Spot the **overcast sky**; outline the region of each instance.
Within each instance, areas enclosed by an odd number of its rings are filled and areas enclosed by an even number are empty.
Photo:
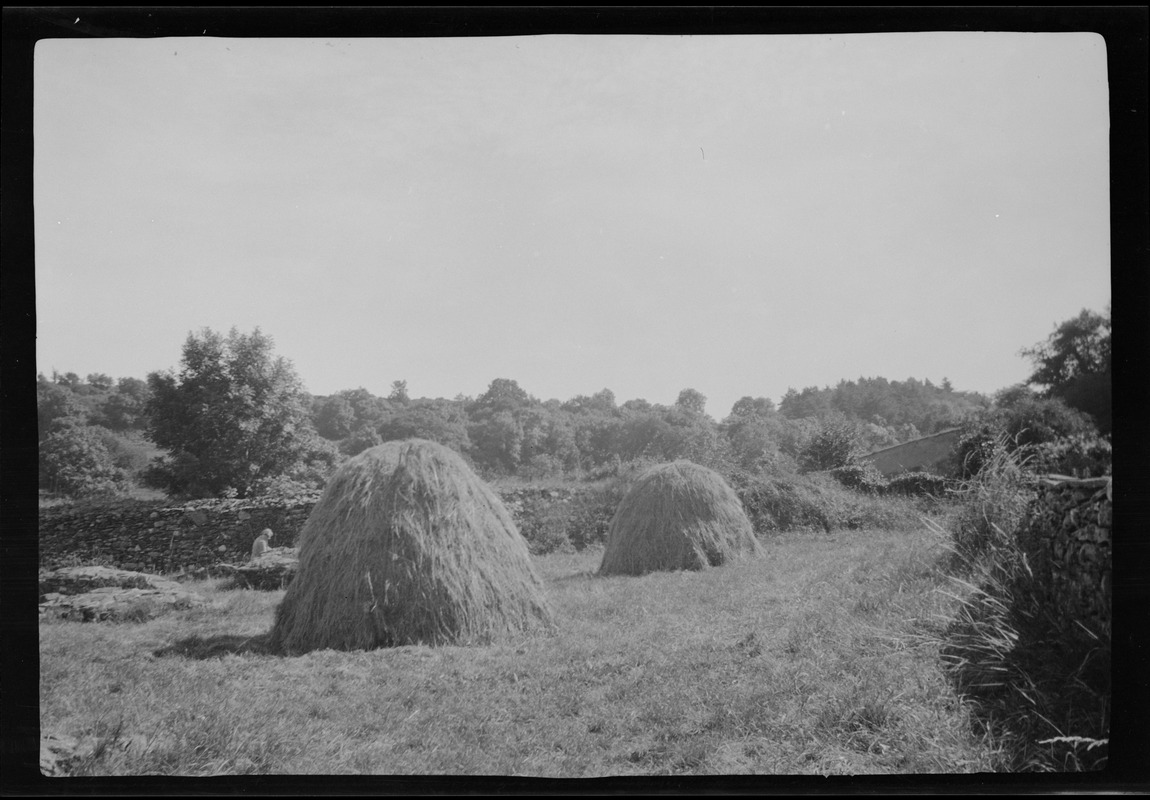
[[[413,397],[475,396],[503,377],[544,401],[611,389],[620,403],[635,397],[670,405],[687,386],[705,394],[709,414],[722,419],[742,395],[780,399],[787,389],[872,377],[950,380],[956,389],[990,393],[1026,379],[1032,365],[1018,354],[1084,308],[1103,311],[1110,297],[1108,90],[1104,39],[1092,33],[953,33],[787,36],[580,36],[414,39],[255,39],[197,38],[44,40],[36,48],[34,122],[38,370],[134,377],[177,366],[189,331],[261,328],[314,395],[361,387],[381,396],[402,379]]]

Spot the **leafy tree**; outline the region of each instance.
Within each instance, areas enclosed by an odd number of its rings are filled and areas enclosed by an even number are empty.
[[[829,399],[826,392],[821,391],[816,387],[807,387],[799,392],[790,387],[779,404],[779,412],[790,419],[795,419],[818,416],[829,409]]]
[[[501,412],[513,412],[531,403],[531,398],[514,380],[498,378],[491,382],[487,391],[473,402],[472,413],[476,416],[488,416]]]
[[[342,454],[336,444],[319,436],[312,431],[306,431],[304,437],[304,457],[284,473],[258,479],[253,486],[251,495],[292,495],[303,491],[322,488],[328,477],[342,459]]]
[[[102,391],[110,389],[114,384],[113,379],[108,375],[101,373],[94,373],[87,376],[86,381],[88,385]]]
[[[681,390],[676,400],[675,405],[679,408],[689,412],[702,415],[705,414],[706,398],[703,394],[692,388],[686,388]]]
[[[859,454],[859,431],[857,425],[840,414],[830,414],[820,420],[817,429],[799,453],[800,464],[804,471],[832,470],[853,462]]]
[[[1097,430],[1091,418],[1083,412],[1074,409],[1058,398],[1033,397],[1020,400],[1000,414],[1001,428],[1015,447],[1031,446],[1066,438],[1083,436],[1090,437],[1097,435]]]
[[[149,484],[161,486],[172,493],[196,496],[218,496],[233,492],[242,498],[250,495],[259,483],[291,471],[306,457],[312,428],[307,413],[308,397],[290,362],[273,354],[273,341],[257,329],[251,334],[241,334],[233,327],[227,338],[206,328],[198,335],[190,333],[185,343],[179,372],[153,372],[147,377],[151,395],[147,403],[148,435],[156,444],[169,450],[171,455],[157,460],[149,474]]]
[[[68,420],[77,423],[84,423],[84,408],[71,390],[60,384],[42,379],[37,382],[37,417],[39,441],[43,442],[61,421]]]
[[[347,440],[354,438],[363,443],[376,439],[375,432],[396,410],[403,407],[387,399],[377,397],[361,387],[353,390],[343,390],[326,398],[314,399],[311,405],[310,416],[318,434],[328,440],[340,442],[340,449],[346,453],[349,447],[357,452],[364,449]]]
[[[639,412],[645,412],[653,410],[653,405],[647,400],[641,398],[637,398],[626,401],[621,407],[624,411]]]
[[[397,380],[392,382],[392,389],[387,399],[392,402],[399,405],[407,405],[410,401],[408,393],[406,380]]]
[[[57,425],[41,443],[39,449],[40,485],[51,491],[77,498],[121,493],[127,487],[127,475],[124,469],[116,465],[113,455],[104,442],[105,431],[101,428],[69,422]]]
[[[390,441],[411,438],[421,438],[437,442],[465,455],[470,452],[472,445],[469,437],[466,416],[460,404],[443,400],[418,400],[393,415],[377,428],[381,441]]]
[[[745,396],[734,403],[731,411],[730,418],[740,418],[754,416],[767,417],[775,414],[776,410],[774,403],[769,398]]]
[[[117,382],[115,391],[111,392],[97,410],[94,421],[114,431],[123,431],[143,428],[145,424],[144,415],[149,392],[147,383],[138,378],[122,378]]]
[[[314,417],[314,425],[318,434],[326,439],[334,441],[341,440],[351,435],[355,421],[355,412],[347,397],[341,394],[337,394],[319,401]]]
[[[60,375],[54,371],[54,378],[59,384],[74,390],[78,389],[83,383],[80,377],[74,372],[68,372]]]
[[[572,415],[575,431],[575,443],[583,468],[590,468],[604,464],[612,460],[621,451],[621,437],[624,427],[624,420],[618,415],[591,411]]]
[[[570,415],[561,411],[554,411],[548,415],[544,425],[544,434],[537,451],[535,455],[546,455],[553,459],[565,470],[574,470],[578,468],[581,455],[577,444],[576,427]]]
[[[1043,395],[1049,398],[1060,398],[1072,407],[1091,415],[1102,433],[1110,433],[1112,426],[1112,376],[1111,311],[1108,304],[1105,315],[1083,309],[1077,316],[1058,325],[1046,341],[1022,350],[1020,354],[1032,361],[1035,369],[1025,383],[1044,388]]]
[[[341,453],[346,456],[354,456],[370,448],[383,443],[383,438],[375,427],[365,425],[356,429],[351,435],[340,441],[338,446]]]
[[[875,424],[893,431],[909,426],[925,435],[958,426],[964,419],[989,407],[989,400],[976,393],[955,391],[946,384],[938,388],[930,382],[909,378],[905,381],[888,381],[884,378],[860,378],[856,381],[842,381],[834,388],[818,389],[810,386],[800,393],[791,388],[780,404],[779,411],[789,419],[821,418],[831,411],[838,411],[848,418],[864,424]]]
[[[353,390],[345,390],[339,393],[345,397],[353,409],[354,417],[353,430],[362,426],[377,426],[383,422],[393,410],[394,406],[389,400],[376,396],[361,387]]]
[[[775,472],[784,466],[780,446],[787,420],[777,413],[773,402],[767,398],[755,398],[745,395],[733,405],[731,412],[720,426],[720,432],[730,453],[730,457],[737,467],[754,474],[765,469]]]
[[[663,460],[687,459],[716,469],[727,456],[727,450],[716,425],[711,418],[697,410],[698,406],[690,403],[686,405],[676,405],[662,412],[655,439],[643,455],[650,456]]]
[[[1027,456],[1039,450],[1053,452],[1062,443],[1070,440],[1091,441],[1097,438],[1098,432],[1091,418],[1084,413],[1070,407],[1060,399],[1043,397],[1023,385],[1016,385],[1000,391],[995,397],[996,405],[993,409],[964,421],[962,433],[951,457],[953,473],[964,479],[974,476],[993,458],[997,447],[1010,454],[1019,451]],[[1032,468],[1042,469],[1041,464],[1035,463]]]
[[[579,414],[596,413],[608,415],[614,415],[617,411],[615,395],[611,390],[605,388],[592,396],[579,395],[565,402],[561,407],[566,411],[573,414]]]
[[[468,431],[472,446],[471,451],[474,460],[478,466],[503,474],[515,473],[525,456],[531,455],[527,432],[532,423],[530,418],[544,406],[533,398],[512,379],[499,378],[492,381],[487,391],[466,405],[469,420]],[[525,455],[525,445],[529,449]]]
[[[523,428],[513,411],[501,410],[485,416],[470,426],[468,432],[472,441],[475,460],[482,466],[497,472],[509,474],[515,472],[521,461],[524,436]]]

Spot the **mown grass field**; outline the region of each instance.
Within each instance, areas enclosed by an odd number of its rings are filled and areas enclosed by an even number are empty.
[[[762,559],[709,570],[606,578],[595,576],[602,548],[534,557],[559,622],[554,630],[479,647],[404,647],[363,652],[322,651],[291,658],[267,652],[262,643],[283,593],[225,590],[218,580],[189,585],[211,599],[212,605],[134,624],[47,622],[40,626],[40,719],[42,732],[78,736],[93,748],[73,775],[186,775],[295,774],[484,775],[571,778],[644,775],[884,775],[990,772],[998,757],[991,744],[978,738],[968,712],[942,673],[938,637],[954,609],[953,585],[940,566],[946,543],[925,527],[911,532],[871,530],[784,534],[768,539]]]

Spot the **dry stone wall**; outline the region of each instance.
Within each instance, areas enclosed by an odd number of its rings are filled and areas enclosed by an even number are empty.
[[[221,563],[240,563],[249,560],[252,543],[262,529],[271,528],[274,534],[272,544],[276,547],[293,547],[320,493],[316,492],[287,498],[251,500],[207,500],[175,505],[161,501],[130,501],[85,503],[41,509],[39,515],[39,566],[44,569],[93,564],[106,565],[128,570],[161,574],[177,573]],[[576,493],[568,489],[514,489],[499,493],[520,528],[531,529],[531,517],[540,514],[544,506],[567,501]]]
[[[177,506],[162,502],[133,501],[81,504],[42,509],[39,515],[39,566],[49,569],[79,564],[104,564],[130,570],[162,574],[222,562],[240,562],[249,559],[252,543],[263,528],[273,529],[273,545],[292,545],[319,495],[315,494],[283,499],[198,501]]]
[[[1066,619],[1080,621],[1092,631],[1108,637],[1111,631],[1112,569],[1112,486],[1110,478],[1074,479],[1057,476],[1049,476],[1041,481],[1020,533],[1023,546],[1032,565],[1047,588],[1047,599]]]

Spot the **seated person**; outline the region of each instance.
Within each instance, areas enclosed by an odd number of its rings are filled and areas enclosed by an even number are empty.
[[[251,558],[255,559],[271,550],[269,541],[273,535],[272,529],[264,529],[259,535],[253,544]]]

